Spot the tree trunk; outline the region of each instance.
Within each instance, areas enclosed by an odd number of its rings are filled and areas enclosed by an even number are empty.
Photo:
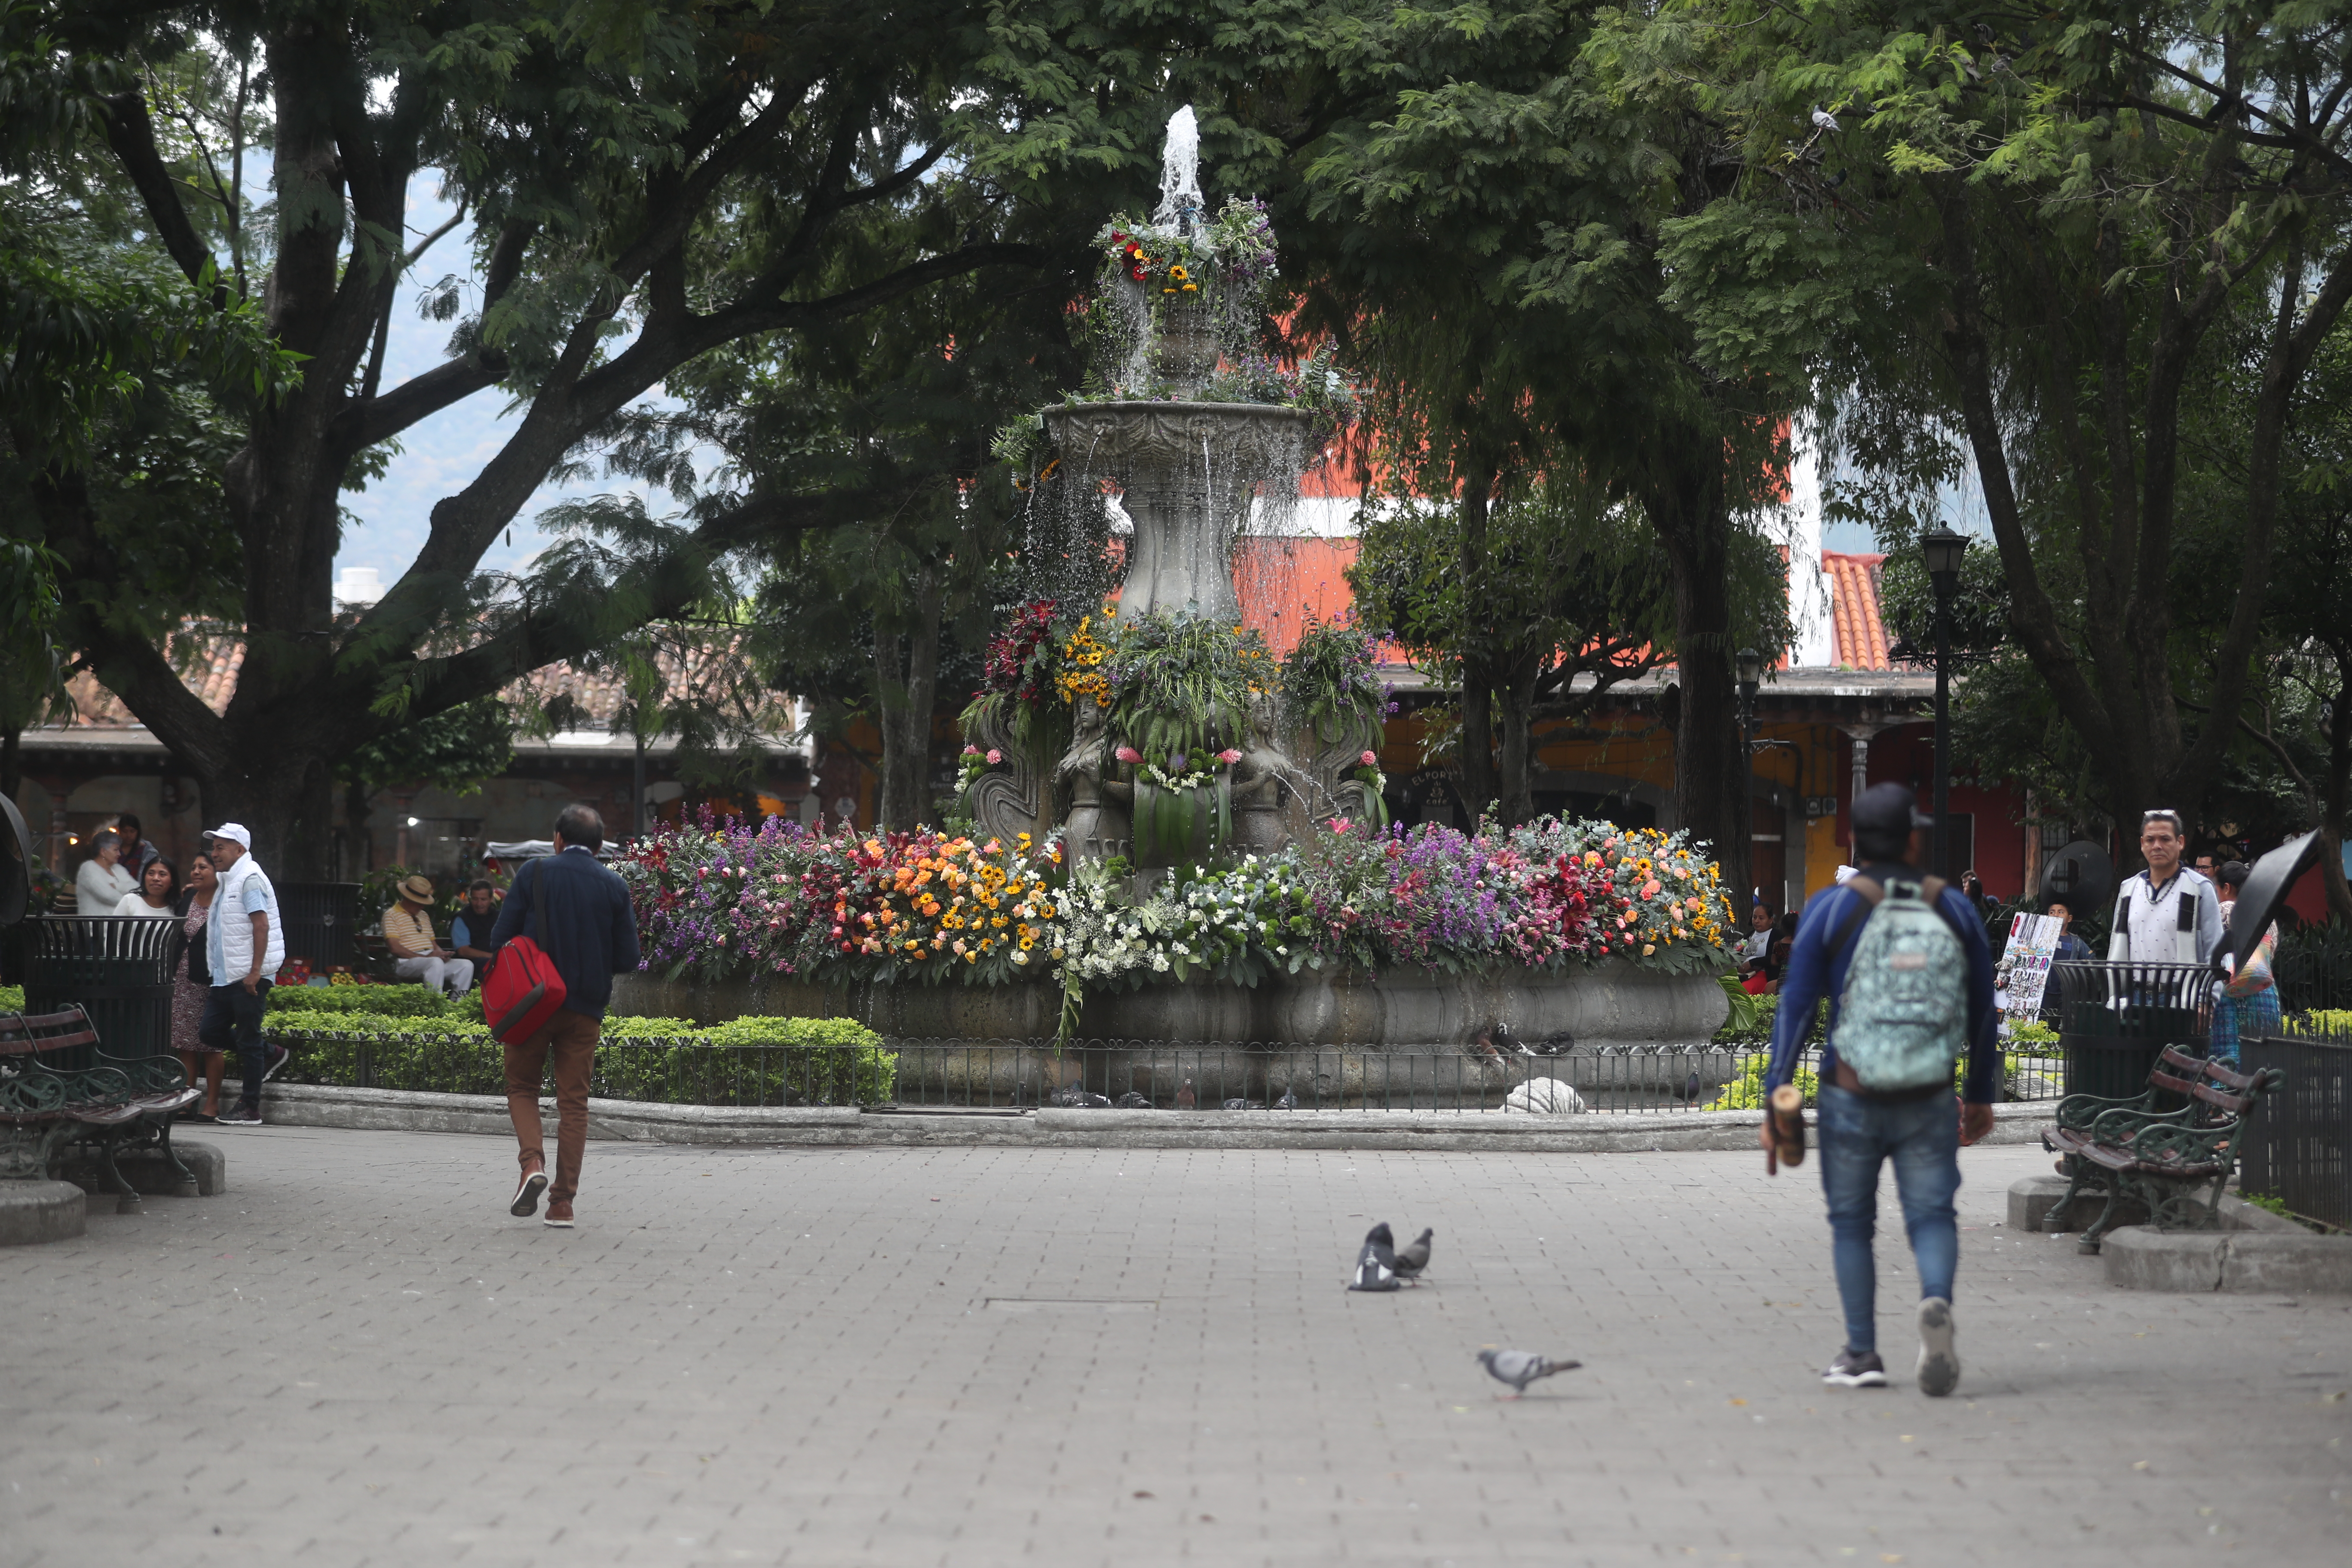
[[[21,730],[12,727],[0,731],[0,795],[13,799],[21,784],[22,777],[21,756]]]
[[[2352,927],[2352,884],[2347,884],[2344,864],[2344,826],[2352,792],[2352,662],[2344,645],[2332,645],[2337,673],[2337,689],[2332,708],[2333,718],[2329,730],[2329,750],[2321,799],[2322,860],[2320,871],[2330,919]]]
[[[1725,886],[1740,890],[1736,902],[1744,905],[1750,884],[1747,812],[1748,768],[1738,740],[1727,569],[1730,521],[1720,470],[1707,460],[1722,445],[1694,431],[1685,449],[1708,458],[1682,463],[1643,498],[1665,549],[1674,588],[1680,691],[1675,747],[1675,785],[1677,823],[1720,864]]]
[[[921,824],[929,814],[932,731],[940,639],[940,596],[935,572],[927,566],[919,575],[910,625],[904,634],[877,627],[877,704],[882,738],[881,777],[877,811],[884,828],[907,831]]]
[[[1459,775],[1462,801],[1471,826],[1499,795],[1499,781],[1494,759],[1493,700],[1496,694],[1496,673],[1484,658],[1465,656],[1461,662]],[[1496,475],[1492,466],[1481,465],[1465,476],[1461,505],[1463,524],[1461,567],[1465,583],[1475,584],[1485,572],[1488,518]]]
[[[1532,728],[1536,692],[1549,649],[1527,649],[1512,659],[1494,689],[1499,731],[1497,753],[1498,795],[1502,825],[1507,828],[1518,826],[1537,816],[1531,792],[1535,761]]]

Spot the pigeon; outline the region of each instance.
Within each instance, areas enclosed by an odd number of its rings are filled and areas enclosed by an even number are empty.
[[[1294,1110],[1297,1109],[1297,1102],[1294,1089],[1286,1089],[1280,1099],[1273,1102],[1270,1108],[1284,1110]]]
[[[1694,1069],[1684,1085],[1677,1088],[1674,1092],[1675,1098],[1679,1101],[1695,1104],[1704,1092],[1699,1074]]]
[[[1487,1064],[1498,1063],[1501,1056],[1495,1040],[1496,1027],[1481,1027],[1472,1043],[1472,1049],[1469,1053]]]
[[[1497,1050],[1506,1055],[1527,1055],[1527,1048],[1511,1032],[1507,1023],[1497,1023],[1492,1030],[1492,1043]]]
[[[1554,1361],[1533,1352],[1509,1349],[1479,1351],[1476,1358],[1486,1368],[1490,1376],[1513,1387],[1514,1394],[1501,1397],[1520,1398],[1529,1382],[1577,1368],[1582,1363],[1576,1360]]]
[[[1575,1043],[1572,1032],[1562,1030],[1545,1037],[1532,1047],[1533,1054],[1547,1056],[1567,1054],[1573,1051]]]
[[[1395,1268],[1398,1275],[1406,1281],[1415,1283],[1427,1266],[1430,1259],[1433,1229],[1425,1228],[1413,1241],[1395,1250]]]
[[[1195,1090],[1192,1082],[1188,1078],[1182,1081],[1175,1098],[1176,1108],[1182,1110],[1190,1110],[1196,1108],[1197,1100]]]
[[[1087,1091],[1076,1085],[1055,1090],[1048,1099],[1048,1103],[1060,1108],[1079,1108],[1091,1109],[1108,1108],[1112,1103],[1108,1097]]]
[[[1243,1097],[1234,1097],[1223,1100],[1222,1108],[1227,1111],[1245,1110],[1253,1108],[1249,1100]]]
[[[1138,1091],[1130,1090],[1118,1099],[1115,1102],[1116,1107],[1121,1109],[1149,1109],[1152,1107],[1152,1102],[1148,1097]]]
[[[1398,1290],[1401,1287],[1397,1270],[1392,1233],[1387,1222],[1381,1222],[1368,1232],[1357,1262],[1353,1278],[1347,1289],[1351,1291],[1387,1292]]]
[[[1035,1106],[1039,1101],[1035,1089],[1025,1081],[1016,1081],[1012,1089],[1011,1102],[1017,1107]]]
[[[1812,109],[1811,116],[1811,123],[1820,131],[1834,133],[1840,130],[1839,122],[1832,113],[1817,106]]]

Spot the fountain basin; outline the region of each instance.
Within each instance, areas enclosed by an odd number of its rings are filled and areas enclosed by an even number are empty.
[[[1728,1016],[1728,1000],[1710,974],[1668,974],[1614,962],[1587,970],[1457,975],[1414,970],[1373,976],[1354,971],[1271,978],[1255,988],[1209,982],[1154,984],[1131,992],[1088,994],[1076,1035],[1087,1039],[1249,1043],[1276,1050],[1346,1046],[1358,1050],[1417,1052],[1467,1044],[1483,1027],[1500,1023],[1528,1046],[1567,1035],[1579,1054],[1706,1042]],[[953,1045],[1049,1038],[1056,1032],[1063,995],[1050,984],[991,986],[865,983],[831,986],[787,978],[671,981],[642,973],[615,977],[613,1015],[683,1017],[709,1026],[740,1016],[851,1016],[887,1037]]]
[[[1122,401],[1067,405],[1045,411],[1043,418],[1072,474],[1108,478],[1118,484],[1135,531],[1120,607],[1123,615],[1139,616],[1155,610],[1202,615],[1236,625],[1242,616],[1232,576],[1234,535],[1260,485],[1295,496],[1298,477],[1312,458],[1313,414],[1286,406],[1235,403]]]

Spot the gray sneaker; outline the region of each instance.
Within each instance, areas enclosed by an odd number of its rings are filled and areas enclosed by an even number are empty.
[[[230,1111],[222,1114],[218,1120],[221,1125],[258,1126],[263,1124],[263,1118],[259,1107],[240,1105]]]
[[[1916,1310],[1921,1346],[1916,1373],[1922,1393],[1937,1397],[1948,1395],[1959,1381],[1960,1364],[1953,1346],[1954,1331],[1951,1304],[1945,1298],[1924,1298]]]
[[[1849,1349],[1843,1349],[1822,1373],[1823,1382],[1833,1386],[1853,1387],[1885,1387],[1887,1381],[1882,1359],[1875,1352],[1858,1352]]]

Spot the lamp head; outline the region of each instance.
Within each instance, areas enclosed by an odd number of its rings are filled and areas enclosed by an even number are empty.
[[[1737,681],[1743,695],[1753,696],[1759,689],[1764,662],[1759,652],[1752,647],[1740,648],[1736,655]]]
[[[1970,542],[1968,536],[1947,528],[1939,528],[1923,534],[1920,543],[1923,557],[1936,592],[1939,595],[1948,595],[1956,585],[1958,574]]]

